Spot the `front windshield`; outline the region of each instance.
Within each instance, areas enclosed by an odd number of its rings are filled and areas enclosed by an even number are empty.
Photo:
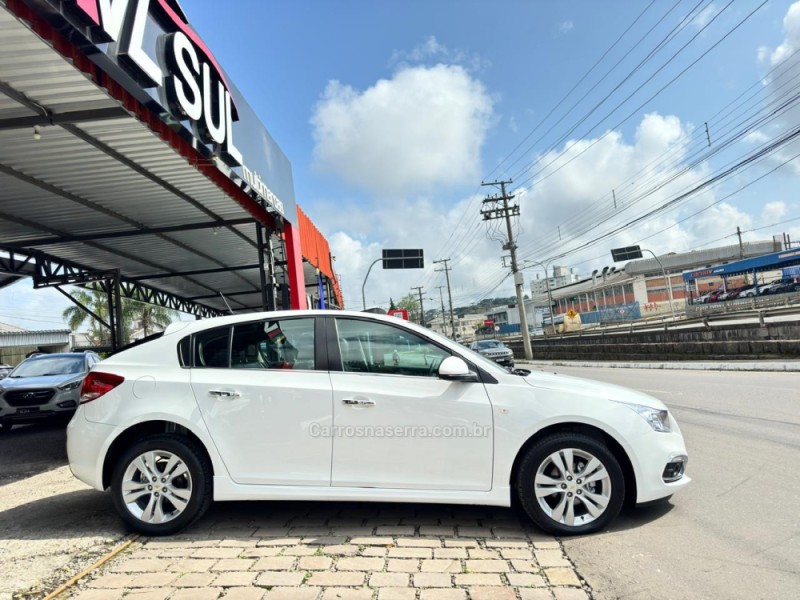
[[[12,378],[33,377],[57,375],[80,374],[83,370],[84,360],[83,356],[56,356],[52,357],[37,358],[26,360],[15,368],[8,377]]]
[[[502,348],[504,346],[501,342],[494,340],[485,340],[483,341],[478,341],[477,344],[478,349],[498,348]]]

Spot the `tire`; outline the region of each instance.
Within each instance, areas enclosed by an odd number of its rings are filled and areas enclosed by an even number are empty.
[[[625,497],[625,479],[618,460],[602,441],[580,433],[560,433],[543,439],[527,450],[520,465],[516,488],[520,503],[531,520],[544,531],[558,536],[586,534],[605,528],[619,513]],[[587,476],[592,480],[587,483],[581,479]]]
[[[134,444],[121,455],[114,468],[111,485],[112,498],[115,508],[128,527],[135,532],[150,536],[171,535],[187,527],[202,516],[210,506],[213,496],[213,482],[211,465],[200,448],[193,442],[185,437],[171,434],[159,434],[144,439]]]

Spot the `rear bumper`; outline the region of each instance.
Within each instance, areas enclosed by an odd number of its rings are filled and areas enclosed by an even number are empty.
[[[84,410],[81,406],[67,427],[67,452],[70,469],[75,477],[90,486],[101,491],[105,489],[103,483],[103,458],[115,430],[113,425],[89,422],[85,417]]]

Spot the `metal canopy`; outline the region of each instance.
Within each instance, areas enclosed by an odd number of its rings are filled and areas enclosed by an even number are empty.
[[[146,297],[154,302],[203,316],[229,312],[227,304],[235,311],[260,310],[265,304],[261,264],[275,277],[269,283],[284,287],[277,304],[286,306],[285,250],[282,240],[271,231],[260,246],[258,227],[253,215],[140,120],[15,17],[5,5],[0,2],[0,288],[24,276],[33,276],[38,287],[57,282],[44,276],[43,265],[50,269],[100,274],[118,273],[122,294]]]

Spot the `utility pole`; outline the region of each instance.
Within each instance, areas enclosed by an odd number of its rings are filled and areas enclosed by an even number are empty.
[[[451,289],[449,278],[449,264],[450,258],[442,259],[443,260],[433,261],[436,264],[442,264],[445,266],[441,269],[436,269],[435,272],[445,272],[447,285],[449,304],[449,311],[451,330],[453,340],[456,336],[455,331],[453,307]]]
[[[520,214],[519,204],[508,204],[515,196],[506,194],[506,183],[511,185],[512,181],[497,181],[489,183],[482,182],[482,186],[496,186],[500,184],[502,195],[488,196],[483,202],[484,206],[489,206],[480,211],[485,220],[505,219],[507,230],[507,243],[503,245],[503,250],[510,251],[511,261],[511,269],[514,279],[524,351],[527,360],[532,360],[533,356],[523,295],[524,289],[524,276],[518,267],[517,258],[517,246],[514,240],[511,218]]]
[[[740,259],[743,259],[743,248],[742,237],[742,233],[739,226],[737,226],[737,233],[739,244],[739,249]]]
[[[423,289],[422,285],[417,287],[412,287],[411,290],[417,290],[419,295],[420,311],[420,325],[425,327],[424,309],[423,304]]]
[[[441,308],[442,322],[442,332],[445,333],[447,329],[445,323],[446,323],[445,314],[446,316],[445,306],[443,298],[443,290],[445,286],[437,286],[440,293]]]

